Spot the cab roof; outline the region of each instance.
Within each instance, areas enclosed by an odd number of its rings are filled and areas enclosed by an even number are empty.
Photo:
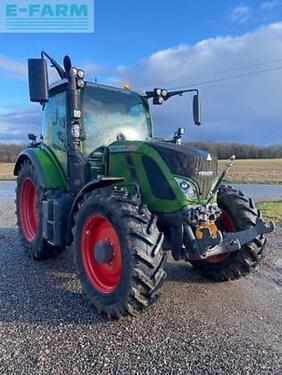
[[[117,87],[109,85],[91,82],[90,81],[86,81],[86,85],[89,86],[99,88],[105,88],[114,91],[118,92],[129,93],[140,96],[145,96],[145,93],[139,92],[124,88],[120,87]],[[68,83],[67,79],[62,79],[57,81],[56,81],[49,86],[49,95],[52,96],[58,93],[65,91],[67,88],[67,83]]]

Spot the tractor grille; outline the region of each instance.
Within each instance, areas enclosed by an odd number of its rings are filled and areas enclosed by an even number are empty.
[[[199,158],[195,157],[193,160],[193,164],[194,174],[191,174],[192,179],[197,182],[200,188],[201,197],[206,198],[210,190],[210,189],[212,182],[217,175],[218,173],[218,165],[217,160],[213,155],[212,160],[213,161],[207,161],[206,158],[202,158],[204,157]],[[211,175],[205,175],[204,172],[213,172],[213,174]],[[200,173],[203,172],[200,176],[199,172]]]
[[[199,185],[201,196],[202,199],[206,198],[210,189],[212,181],[214,180],[218,173],[218,162],[216,157],[203,150],[196,149],[186,145],[177,145],[173,143],[158,142],[149,144],[158,151],[170,170],[173,174],[191,178]]]

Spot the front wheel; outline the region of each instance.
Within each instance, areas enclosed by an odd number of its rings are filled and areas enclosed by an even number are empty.
[[[263,250],[266,240],[264,236],[260,236],[249,243],[245,245],[238,251],[210,257],[204,260],[192,261],[193,266],[201,271],[204,276],[211,278],[217,281],[224,281],[237,279],[247,274],[259,264],[263,254]],[[256,208],[253,200],[245,197],[243,193],[229,186],[222,186],[219,191],[218,196],[218,206],[222,211],[222,215],[218,223],[219,229],[228,232],[234,232],[247,229],[255,225],[257,217],[261,218],[261,213]]]
[[[80,279],[86,294],[99,313],[103,313],[110,318],[119,318],[128,314],[133,315],[155,302],[159,295],[160,288],[165,279],[166,275],[164,268],[166,261],[166,256],[163,252],[162,247],[163,235],[158,231],[155,218],[146,207],[140,207],[140,201],[136,198],[132,198],[126,194],[117,193],[111,189],[100,189],[86,196],[79,206],[79,209],[75,216],[75,226],[73,232],[75,240],[75,261]]]

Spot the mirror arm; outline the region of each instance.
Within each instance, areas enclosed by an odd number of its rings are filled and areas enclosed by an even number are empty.
[[[197,96],[199,93],[198,89],[188,89],[186,90],[180,90],[168,92],[167,97],[167,99],[173,96],[180,95],[180,96],[184,93],[191,92],[195,92]]]
[[[199,96],[199,90],[197,89],[188,89],[186,90],[180,90],[172,91],[168,92],[166,97],[164,98],[165,100],[169,99],[169,98],[174,96],[181,95],[184,93],[191,92],[195,92],[197,96],[198,94]],[[145,91],[145,96],[147,99],[154,98],[156,94],[155,93],[154,91]]]
[[[43,60],[44,56],[50,61],[52,65],[51,66],[55,68],[57,71],[57,72],[61,79],[67,78],[66,72],[64,70],[57,62],[44,51],[41,51],[41,57]]]
[[[154,91],[145,91],[145,95],[146,94],[144,97],[148,99],[153,98],[155,95]]]

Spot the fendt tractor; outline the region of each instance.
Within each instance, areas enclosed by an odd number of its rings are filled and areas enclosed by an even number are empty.
[[[200,107],[199,94],[197,89],[170,91],[159,88],[139,93],[126,87],[118,88],[86,81],[84,71],[73,66],[70,57],[65,56],[63,67],[43,51],[40,58],[28,60],[30,100],[41,104],[44,109],[42,135],[39,140],[34,134],[29,134],[30,146],[18,155],[14,172],[17,177],[16,204],[20,238],[28,254],[38,260],[57,256],[68,246],[73,245],[75,262],[78,274],[88,299],[98,312],[114,319],[141,311],[156,301],[166,276],[166,259],[169,250],[174,259],[187,261],[206,276],[218,281],[233,280],[245,275],[257,266],[262,257],[266,240],[264,235],[274,230],[274,223],[264,221],[253,200],[245,197],[243,193],[225,184],[225,177],[235,158],[231,157],[222,173],[218,174],[218,162],[216,156],[183,143],[184,128],[179,128],[171,141],[154,136],[149,103],[151,98],[154,105],[160,105],[175,96],[193,92],[193,115],[195,124],[200,126]],[[48,77],[48,59],[56,70],[60,79],[49,86]]]

